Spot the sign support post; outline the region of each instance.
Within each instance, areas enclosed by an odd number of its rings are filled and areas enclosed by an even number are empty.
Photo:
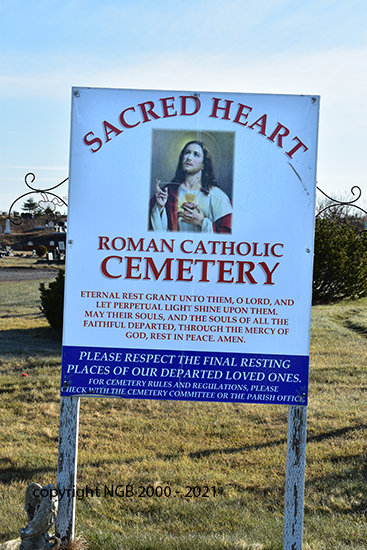
[[[79,425],[79,411],[80,397],[72,396],[74,397],[61,397],[60,408],[59,439],[57,480],[57,487],[60,495],[64,495],[59,500],[58,512],[56,522],[56,536],[63,542],[74,539],[75,523],[75,495],[77,480],[78,429]]]
[[[286,471],[285,496],[284,521],[284,535],[283,550],[302,550],[303,519],[304,499],[305,466],[306,444],[307,406],[290,406],[288,416],[287,454]]]
[[[283,550],[302,550],[304,495],[306,440],[307,414],[307,406],[289,406],[288,418],[287,450],[286,473],[284,519],[284,529]],[[79,413],[80,397],[61,397],[60,412],[59,446],[57,482],[58,489],[65,498],[60,499],[58,513],[56,521],[56,534],[62,541],[68,541],[74,539],[75,527],[75,500],[74,493],[77,483],[77,464]]]

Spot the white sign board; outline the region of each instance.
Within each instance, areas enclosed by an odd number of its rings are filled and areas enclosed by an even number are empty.
[[[66,286],[63,342],[62,395],[218,401],[306,405],[307,399],[319,97],[305,96],[73,88]]]

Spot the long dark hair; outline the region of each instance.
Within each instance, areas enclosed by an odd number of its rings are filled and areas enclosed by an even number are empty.
[[[204,157],[203,163],[202,180],[202,190],[205,194],[209,194],[210,188],[213,187],[218,186],[215,176],[214,171],[212,158],[209,150],[203,142],[194,140],[187,143],[182,150],[180,154],[178,164],[173,182],[182,183],[185,181],[185,173],[182,166],[182,162],[185,150],[189,145],[196,144],[202,148]]]

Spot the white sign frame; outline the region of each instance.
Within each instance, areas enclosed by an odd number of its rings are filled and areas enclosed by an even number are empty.
[[[73,93],[66,280],[62,395],[196,400],[307,405],[307,397],[317,144],[318,98],[311,96],[278,96],[255,94],[225,94],[76,88]],[[183,154],[190,143],[204,155],[198,190],[188,187],[190,174],[183,166]],[[168,194],[168,201],[157,215],[157,189]],[[192,217],[203,216],[201,227],[184,221],[189,206]],[[218,179],[205,179],[210,156]],[[204,153],[203,139],[210,145],[211,153]],[[98,207],[99,216],[91,222],[91,214]]]

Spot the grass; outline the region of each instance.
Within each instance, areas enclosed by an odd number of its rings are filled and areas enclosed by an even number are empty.
[[[38,256],[32,257],[32,253],[26,252],[24,253],[16,253],[18,256],[0,258],[0,268],[19,268],[42,269],[60,269],[64,267],[64,262],[54,261],[48,261],[45,256],[39,258]]]
[[[283,509],[288,407],[277,406],[90,398],[81,399],[79,435],[78,486],[76,531],[87,541],[89,550],[174,550],[179,549],[210,550],[281,550],[283,535]],[[304,529],[304,550],[361,550],[367,548],[367,492],[366,405],[367,299],[313,307]],[[26,522],[23,499],[26,486],[33,481],[44,485],[56,482],[60,370],[60,342],[39,311],[39,281],[0,284],[0,394],[0,542],[15,538]],[[159,493],[159,487],[170,487],[175,497],[139,496],[140,487],[151,487]],[[118,494],[128,485],[134,486],[134,496],[103,496],[104,486],[110,488],[119,485]],[[185,497],[187,486],[212,487],[209,497]],[[95,492],[85,497],[86,486]],[[96,486],[101,491],[98,498],[95,493]]]

